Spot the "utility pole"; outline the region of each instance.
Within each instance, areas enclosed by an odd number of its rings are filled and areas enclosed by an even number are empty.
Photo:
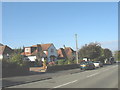
[[[78,45],[77,38],[77,34],[75,34],[76,44],[76,55],[77,65],[78,63]]]

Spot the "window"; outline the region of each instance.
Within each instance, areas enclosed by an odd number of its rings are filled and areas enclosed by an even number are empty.
[[[25,52],[30,52],[30,48],[25,48]]]
[[[54,49],[51,49],[51,53],[55,52],[54,51]]]

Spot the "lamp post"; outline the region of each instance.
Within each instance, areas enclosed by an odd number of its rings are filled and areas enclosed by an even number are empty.
[[[78,45],[77,38],[77,34],[75,34],[76,44],[76,55],[77,65],[78,63]]]

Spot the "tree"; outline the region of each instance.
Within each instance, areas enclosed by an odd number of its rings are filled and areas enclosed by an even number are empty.
[[[120,49],[118,52],[118,59],[120,62]]]
[[[111,57],[112,57],[112,53],[111,50],[107,49],[104,49],[104,56],[107,60],[108,59]]]
[[[22,58],[22,56],[21,55],[17,53],[13,53],[8,61],[9,63],[13,63],[19,66],[24,66],[28,64],[28,62],[27,61],[23,61]]]
[[[115,60],[116,60],[120,61],[120,49],[119,51],[115,51],[114,56]]]
[[[23,51],[23,49],[19,48],[15,49],[13,49],[14,51],[14,53],[21,54]]]
[[[92,43],[88,44],[87,46],[87,44],[80,49],[78,53],[79,55],[79,57],[84,58],[85,57],[91,59],[95,59],[101,56],[101,47],[99,43]]]

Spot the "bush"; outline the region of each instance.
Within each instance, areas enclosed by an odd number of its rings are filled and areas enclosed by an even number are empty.
[[[77,60],[73,60],[73,64],[77,64]],[[79,62],[79,61],[78,60],[78,62]]]
[[[56,63],[54,64],[58,64],[58,60],[54,62]]]
[[[64,65],[65,60],[58,60],[58,65]]]
[[[68,64],[73,64],[73,61],[72,60],[68,60]]]
[[[64,65],[68,65],[68,60],[65,60]]]
[[[104,63],[105,58],[106,57],[102,56],[98,58],[97,61],[102,61],[100,62]]]
[[[43,64],[44,63],[46,66],[47,64],[47,60],[44,60]]]
[[[16,65],[18,64],[12,63],[7,63],[9,62],[5,63],[2,65],[2,77],[16,76],[23,75],[27,75],[29,72],[29,67],[27,66],[21,66],[23,67]]]
[[[13,63],[19,66],[23,66],[26,65],[26,62],[22,60],[22,56],[19,54],[14,53],[10,58],[8,61],[8,63]]]

